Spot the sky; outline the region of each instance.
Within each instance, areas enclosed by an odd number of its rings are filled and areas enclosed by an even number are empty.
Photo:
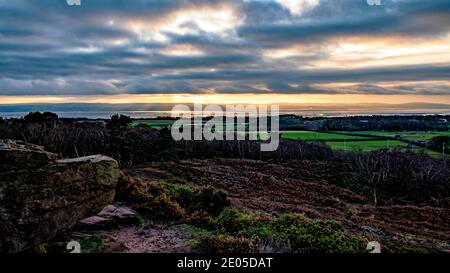
[[[96,103],[171,103],[175,102],[238,103],[396,103],[422,102],[450,104],[450,0],[381,0],[381,6],[369,6],[366,0],[148,0],[81,0],[81,6],[69,6],[65,0],[0,0],[0,104],[89,102]]]

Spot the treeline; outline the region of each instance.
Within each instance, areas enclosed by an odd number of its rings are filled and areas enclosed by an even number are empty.
[[[175,144],[179,152],[178,154],[180,158],[210,158],[219,157],[236,158],[260,160],[282,160],[297,159],[304,160],[308,159],[313,160],[328,160],[333,159],[334,154],[330,147],[322,143],[316,142],[290,141],[281,139],[277,151],[272,151],[262,152],[260,146],[261,148],[262,141],[243,140],[241,141],[235,140],[233,141],[180,141]]]
[[[381,131],[379,130],[388,131],[448,131],[448,119],[444,116],[366,116],[368,117],[361,116],[359,117],[348,117],[326,118],[327,119],[319,118],[315,118],[311,119],[305,118],[304,122],[299,125],[304,129],[313,130],[345,131],[365,131],[374,130]]]
[[[13,119],[0,122],[0,138],[5,139],[16,139],[43,146],[47,150],[57,154],[62,158],[68,158],[79,157],[96,154],[102,154],[110,156],[116,159],[123,168],[135,164],[151,160],[153,155],[167,147],[159,147],[158,136],[158,131],[149,127],[129,127],[128,123],[131,119],[125,116],[113,116],[110,121],[104,122],[77,121],[69,119],[59,119],[57,115],[52,113],[30,113],[22,119]]]

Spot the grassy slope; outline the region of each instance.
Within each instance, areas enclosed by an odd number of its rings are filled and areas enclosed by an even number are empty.
[[[397,148],[395,147],[405,148],[409,145],[405,143],[400,141],[384,140],[380,140],[382,141],[369,141],[347,142],[326,142],[332,149],[337,150],[345,150],[349,151],[356,150],[371,151],[379,149],[390,148]]]
[[[408,144],[400,141],[392,140],[373,140],[352,142],[351,140],[358,139],[366,139],[366,137],[359,136],[345,135],[345,133],[353,133],[365,135],[383,136],[392,137],[398,135],[413,140],[421,140],[425,141],[437,136],[450,136],[450,132],[395,132],[373,131],[341,132],[343,134],[337,133],[314,132],[310,131],[297,131],[295,132],[282,132],[281,137],[285,139],[313,141],[323,141],[334,150],[340,150],[353,151],[355,150],[370,151],[387,148],[407,148]],[[413,148],[417,152],[421,152],[423,149],[426,154],[437,157],[441,156],[441,153],[421,148]],[[331,139],[336,140],[342,139],[342,142],[326,142]]]
[[[318,132],[306,131],[297,131],[293,132],[282,132],[281,137],[285,139],[299,140],[320,141],[324,141],[334,139],[343,139],[341,140],[348,139],[346,140],[353,139],[368,139],[365,137],[357,136],[353,136],[341,134],[329,133]]]
[[[372,131],[363,131],[359,132],[355,132],[355,133],[368,135],[381,136],[394,136],[399,135],[405,138],[407,138],[413,140],[421,140],[425,141],[437,136],[450,136],[450,131],[444,132],[416,132],[412,131],[396,132],[373,131]]]

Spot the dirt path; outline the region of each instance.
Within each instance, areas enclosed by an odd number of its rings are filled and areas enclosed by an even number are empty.
[[[179,226],[174,226],[146,227],[132,226],[113,230],[97,232],[93,235],[110,238],[124,247],[120,252],[131,253],[186,253],[190,252],[190,247],[188,243],[192,238],[192,234],[185,229]]]

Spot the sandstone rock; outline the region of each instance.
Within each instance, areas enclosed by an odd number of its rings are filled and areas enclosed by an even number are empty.
[[[77,225],[77,229],[82,230],[99,230],[108,229],[116,226],[114,222],[107,218],[105,218],[98,216],[92,216],[87,218],[80,220],[78,224]]]
[[[47,165],[51,162],[57,160],[57,155],[52,153],[45,152],[43,147],[37,145],[29,144],[25,143],[21,141],[7,140],[0,140],[0,170],[8,169],[25,168],[37,168],[42,167]]]
[[[130,225],[134,225],[139,223],[139,217],[137,213],[129,207],[118,205],[108,205],[100,211],[97,215],[86,218],[81,220],[77,225],[77,230],[91,231],[92,230],[103,230],[116,227]]]
[[[41,147],[17,141],[0,141],[0,252],[17,252],[31,248],[44,242],[61,232],[66,231],[74,226],[81,219],[92,213],[98,212],[105,206],[113,201],[116,185],[120,171],[117,163],[114,159],[99,155],[67,160],[56,160],[57,155],[46,152]]]
[[[131,224],[135,224],[139,222],[139,218],[137,213],[133,210],[130,208],[126,206],[122,206],[108,205],[99,213],[98,212],[98,216],[112,218],[113,220],[119,224],[124,225]]]

